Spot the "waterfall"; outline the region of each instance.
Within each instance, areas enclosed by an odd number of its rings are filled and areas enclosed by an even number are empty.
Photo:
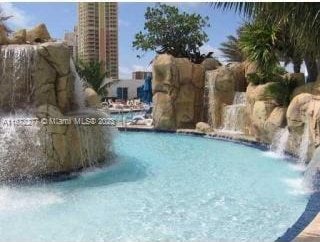
[[[281,157],[282,157],[285,155],[285,151],[289,136],[289,131],[287,127],[283,128],[281,128],[276,132],[271,144],[270,149],[273,152],[277,155]]]
[[[304,178],[307,183],[312,186],[313,189],[318,190],[320,189],[320,148],[317,148],[314,153],[312,158],[308,165],[306,170],[304,174]]]
[[[245,108],[246,106],[245,104],[246,100],[245,96],[245,92],[235,92],[235,94],[232,105],[227,105],[223,108],[222,113],[222,131],[238,133],[243,133],[244,131],[246,116]]]
[[[215,92],[214,94],[215,86],[215,81],[210,81],[213,79],[211,78],[205,78],[209,81],[207,81],[208,91],[208,122],[212,128],[213,127],[214,127],[216,122],[215,117]],[[206,75],[210,75],[212,74],[207,72]]]
[[[0,55],[0,72],[0,89],[3,91],[0,91],[1,97],[0,104],[0,108],[4,111],[14,113],[16,109],[25,109],[31,106],[33,100],[32,99],[34,92],[34,83],[32,83],[31,73],[34,66],[35,58],[35,53],[34,49],[35,47],[27,45],[22,46],[16,45],[10,45],[0,49]]]
[[[75,99],[76,103],[79,107],[81,109],[85,108],[85,97],[84,90],[85,86],[84,82],[80,77],[76,70],[76,67],[71,57],[70,62],[70,68],[73,75],[75,77],[74,86]]]
[[[308,155],[310,140],[309,128],[309,124],[307,121],[304,126],[303,136],[302,134],[299,150],[299,160],[301,163],[305,163],[308,159]]]

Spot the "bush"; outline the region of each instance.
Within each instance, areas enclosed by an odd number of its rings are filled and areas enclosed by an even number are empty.
[[[294,90],[298,85],[297,80],[293,79],[286,78],[280,77],[282,78],[278,81],[269,86],[268,85],[267,93],[270,97],[276,100],[280,105],[285,106],[287,107],[289,104],[290,103],[292,94]]]
[[[276,66],[269,72],[271,73],[261,72],[254,73],[248,74],[248,75],[247,79],[249,83],[253,83],[255,85],[264,84],[268,82],[276,82],[282,79],[282,76],[286,73],[287,73],[285,69],[284,68],[280,66]]]

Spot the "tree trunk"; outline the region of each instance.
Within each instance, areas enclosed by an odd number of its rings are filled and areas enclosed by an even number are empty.
[[[305,60],[305,62],[308,74],[307,81],[307,83],[316,81],[318,73],[318,68],[317,61],[315,59],[306,57]]]

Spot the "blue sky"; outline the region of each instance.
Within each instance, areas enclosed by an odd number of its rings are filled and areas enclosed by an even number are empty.
[[[72,31],[77,22],[77,3],[47,3],[1,3],[2,8],[9,14],[14,16],[9,22],[10,26],[14,29],[31,27],[39,23],[45,23],[52,37],[61,39],[66,31]],[[132,43],[135,33],[143,29],[144,23],[144,13],[147,6],[153,6],[155,3],[119,3],[119,40],[120,78],[131,77],[131,72],[135,70],[146,70],[155,53],[146,53],[142,59],[138,59],[136,56],[142,53],[135,51],[132,47]],[[234,34],[237,28],[242,22],[241,17],[232,12],[227,12],[213,9],[209,4],[203,3],[170,3],[177,6],[180,10],[190,12],[195,12],[204,16],[208,16],[211,27],[206,29],[208,35],[210,40],[204,46],[202,50],[205,52],[213,50],[218,57],[221,55],[217,49],[220,43],[224,41],[227,35]]]

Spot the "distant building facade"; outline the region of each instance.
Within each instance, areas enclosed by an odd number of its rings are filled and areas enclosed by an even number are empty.
[[[144,80],[142,79],[133,81],[132,79],[119,79],[121,80],[114,81],[111,86],[107,88],[107,93],[108,93],[107,97],[110,98],[124,99],[125,100],[137,98],[139,93],[139,87],[140,87],[144,84]]]
[[[141,79],[143,80],[150,75],[152,75],[152,72],[144,71],[136,71],[132,73],[132,79],[135,80],[141,80]]]
[[[66,32],[64,35],[64,40],[63,40],[66,45],[67,45],[69,49],[70,55],[74,60],[77,60],[78,50],[77,41],[77,37],[76,26],[74,32]]]
[[[103,63],[103,69],[107,74],[108,77],[115,79],[119,78],[118,44],[118,4],[115,2],[82,2],[78,4],[78,57],[85,62],[98,61]]]

